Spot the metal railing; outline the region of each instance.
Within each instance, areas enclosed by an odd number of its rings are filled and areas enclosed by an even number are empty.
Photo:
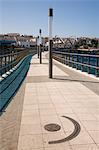
[[[99,76],[99,55],[83,54],[75,53],[71,52],[73,53],[69,52],[71,53],[67,52],[62,52],[54,50],[53,51],[53,58],[57,60],[62,63],[63,63],[69,66],[78,69],[76,70],[81,70],[85,72],[88,72],[89,74],[93,74],[97,76],[98,78]]]
[[[2,76],[2,74],[6,73],[8,71],[18,64],[20,60],[21,60],[26,56],[30,54],[33,54],[31,53],[35,51],[34,50],[28,49],[22,49],[18,50],[14,49],[15,50],[11,50],[7,53],[2,52],[4,53],[1,52],[0,55],[0,76]]]

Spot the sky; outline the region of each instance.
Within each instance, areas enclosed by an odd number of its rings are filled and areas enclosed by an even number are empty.
[[[39,32],[39,29],[42,29],[42,36],[48,36],[48,10],[49,8],[53,8],[53,36],[58,35],[56,36],[65,37],[71,37],[69,36],[78,37],[82,36],[93,37],[98,37],[99,39],[99,0],[0,0],[0,34],[11,33],[17,33],[38,36]]]

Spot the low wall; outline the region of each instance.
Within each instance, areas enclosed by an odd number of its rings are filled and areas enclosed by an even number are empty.
[[[1,81],[0,86],[0,112],[2,113],[5,109],[13,97],[16,93],[25,77],[29,68],[30,64],[30,62],[32,55],[29,55],[27,56],[18,63],[15,70],[9,75],[4,79]]]
[[[6,78],[1,81],[1,86],[2,84],[0,91],[1,92],[0,97],[0,107],[3,112],[1,112],[0,121],[0,150],[17,150],[18,144],[19,132],[20,130],[21,118],[23,107],[24,98],[25,90],[25,85],[26,83],[24,79],[28,71],[30,64],[30,62],[32,55],[29,55],[26,57],[17,65],[15,70],[9,75]],[[22,84],[23,79],[24,81]],[[21,87],[21,88],[18,87],[22,86]]]

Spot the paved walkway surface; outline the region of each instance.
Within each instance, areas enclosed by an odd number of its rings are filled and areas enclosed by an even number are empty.
[[[24,82],[16,95],[12,100],[8,106],[5,111],[0,117],[0,150],[17,150],[18,142],[19,132],[20,128],[21,118],[22,111],[24,98],[25,88],[25,80]]]
[[[97,88],[99,85],[98,80],[79,74],[74,71],[64,67],[55,61],[53,69],[53,75],[54,73],[53,79],[48,79],[48,61],[43,53],[43,63],[40,65],[36,55],[32,58],[30,68],[26,79],[25,94],[24,98],[22,114],[20,130],[19,137],[18,146],[18,150],[99,150],[99,92]],[[58,131],[51,132],[44,129],[44,126],[52,123],[57,124],[61,126],[61,129]],[[49,141],[57,141],[63,139],[67,137],[71,134],[75,132],[76,136],[70,136],[73,139],[57,143],[50,144]],[[77,125],[67,118],[61,116],[69,117],[77,121],[80,126],[80,130],[78,131]],[[90,87],[91,84],[94,87]]]

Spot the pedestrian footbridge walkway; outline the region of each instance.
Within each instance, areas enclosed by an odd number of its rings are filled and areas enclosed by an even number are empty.
[[[48,79],[48,59],[46,59],[46,53],[43,53],[43,57],[42,64],[39,64],[39,60],[36,55],[32,57],[30,68],[26,79],[25,92],[22,113],[21,122],[19,135],[18,146],[18,150],[99,150],[99,96],[98,89],[99,81],[93,78],[87,76],[80,73],[76,73],[75,71],[67,68],[54,60],[53,73],[53,79]]]
[[[48,73],[48,62],[47,55],[46,51],[41,55],[43,55],[42,64],[39,64],[39,60],[36,54],[32,57],[29,70],[27,76],[25,80],[22,84],[19,90],[10,103],[2,115],[0,119],[0,150],[99,150],[99,79],[86,74],[80,72],[66,66],[54,60],[53,67],[53,78],[49,80]]]

